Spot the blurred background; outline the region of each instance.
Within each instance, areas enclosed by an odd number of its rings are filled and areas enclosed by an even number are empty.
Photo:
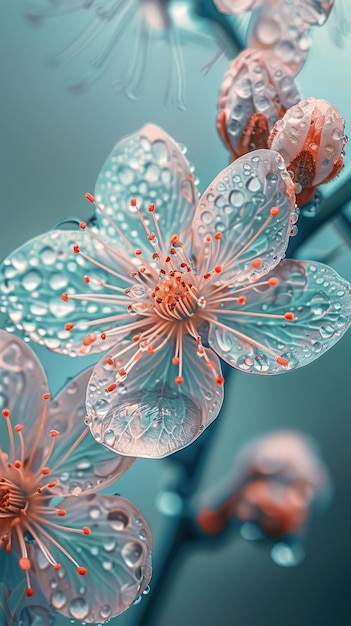
[[[1,91],[1,200],[0,253],[2,258],[30,238],[48,230],[69,216],[88,219],[90,208],[83,195],[93,191],[97,174],[116,141],[150,121],[159,125],[188,148],[187,157],[194,164],[201,192],[228,162],[228,154],[216,132],[217,101],[220,84],[235,46],[216,25],[192,13],[192,2],[176,2],[173,14],[181,48],[183,68],[181,85],[185,109],[177,107],[176,88],[164,102],[170,73],[175,70],[169,39],[156,36],[150,43],[137,99],[133,100],[112,88],[132,54],[135,38],[126,30],[116,38],[102,75],[85,88],[81,81],[87,69],[81,56],[56,67],[57,55],[73,43],[90,22],[91,13],[83,9],[37,23],[24,18],[30,4],[22,0],[0,0]],[[294,428],[310,435],[318,442],[335,486],[331,505],[322,515],[313,517],[303,544],[307,555],[299,567],[283,568],[272,562],[267,546],[246,541],[233,532],[220,541],[185,546],[175,564],[169,563],[170,577],[156,602],[157,610],[152,617],[152,626],[213,626],[351,626],[349,599],[351,544],[350,532],[351,512],[350,476],[351,468],[351,424],[350,417],[351,331],[335,347],[312,365],[287,375],[268,378],[236,372],[226,384],[226,400],[205,462],[199,488],[200,494],[218,483],[230,471],[242,446],[254,437],[277,428]],[[156,570],[170,541],[180,504],[169,495],[176,478],[177,466],[172,460],[151,461],[139,460],[119,482],[117,490],[139,507],[149,522],[154,538],[154,561]],[[347,121],[351,114],[351,39],[344,39],[340,48],[331,37],[331,25],[313,28],[311,51],[298,79],[303,95],[329,99]],[[351,282],[350,232],[345,218],[338,217],[321,229],[299,251],[300,258],[325,260]],[[72,359],[54,354],[30,342],[45,367],[53,395],[67,379],[93,362],[93,358]],[[138,626],[146,599],[110,623],[122,626]],[[330,196],[351,176],[351,157],[346,146],[345,168],[337,180],[323,189],[324,196]],[[203,68],[213,60],[220,44],[225,53],[206,74]],[[69,624],[69,619],[57,618],[55,625]],[[88,50],[88,59],[100,48]],[[3,316],[3,327],[12,330]],[[243,26],[238,32],[244,41]],[[313,218],[300,218],[312,223]]]

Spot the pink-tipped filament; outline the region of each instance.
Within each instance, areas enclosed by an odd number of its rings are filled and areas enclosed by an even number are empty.
[[[79,349],[81,353],[88,353],[95,342],[104,341],[108,338],[122,339],[128,337],[131,344],[116,355],[110,355],[112,368],[115,357],[125,355],[126,359],[123,363],[124,376],[116,370],[116,380],[105,389],[112,393],[129,373],[139,359],[159,351],[169,340],[175,345],[173,363],[177,362],[178,371],[173,379],[180,386],[184,381],[182,357],[182,339],[184,335],[198,336],[198,328],[208,322],[231,333],[238,338],[274,357],[277,364],[284,368],[288,366],[287,360],[280,354],[235,329],[235,316],[249,320],[279,320],[284,323],[294,321],[293,311],[287,311],[279,315],[250,311],[247,302],[247,294],[252,288],[252,280],[258,286],[266,286],[269,301],[269,290],[277,285],[278,280],[274,277],[260,279],[264,260],[259,256],[250,260],[247,280],[233,289],[235,278],[235,264],[280,213],[277,206],[272,207],[267,218],[249,241],[240,247],[240,239],[231,245],[226,243],[224,249],[222,233],[218,231],[206,234],[203,245],[203,256],[197,267],[177,232],[166,241],[162,234],[155,203],[149,205],[146,218],[138,207],[136,198],[130,199],[131,210],[136,213],[145,232],[145,250],[141,247],[135,248],[101,205],[97,203],[93,195],[88,193],[85,198],[95,205],[125,245],[121,248],[106,242],[82,221],[81,229],[93,238],[105,252],[104,258],[118,259],[119,271],[86,253],[81,245],[74,245],[74,252],[81,255],[94,267],[102,270],[110,276],[108,282],[86,275],[83,282],[88,286],[97,285],[102,289],[87,292],[62,294],[62,299],[66,302],[71,299],[108,306],[111,313],[86,322],[68,320],[64,327],[69,332],[87,328],[87,333],[83,338]],[[207,362],[207,350],[202,344],[193,346],[197,354]],[[223,384],[221,373],[216,371],[213,376],[217,385]],[[227,325],[218,322],[219,313],[232,321]],[[230,276],[228,269],[234,268]],[[230,310],[225,309],[230,303]],[[113,306],[117,309],[114,315]]]
[[[49,464],[59,432],[55,429],[49,430],[49,441],[43,453],[40,449],[47,434],[43,431],[46,420],[48,401],[51,395],[47,393],[43,395],[43,403],[38,421],[37,442],[27,455],[25,443],[25,429],[22,423],[13,425],[10,409],[6,408],[1,411],[7,425],[9,444],[9,454],[0,449],[0,546],[7,554],[14,549],[19,556],[18,565],[25,575],[26,583],[26,594],[29,598],[34,592],[31,582],[30,572],[33,566],[27,547],[27,536],[31,537],[53,568],[57,571],[61,567],[48,546],[53,545],[76,567],[77,573],[81,576],[86,576],[87,570],[69,552],[65,547],[58,542],[50,531],[54,529],[72,534],[76,533],[86,536],[90,535],[91,530],[87,525],[82,528],[73,528],[55,522],[54,518],[61,519],[65,517],[66,511],[58,506],[51,506],[50,502],[55,496],[56,480],[49,478],[53,470],[57,471],[86,435],[89,429],[87,426],[63,457],[51,468]],[[40,467],[34,467],[34,461],[42,453]]]

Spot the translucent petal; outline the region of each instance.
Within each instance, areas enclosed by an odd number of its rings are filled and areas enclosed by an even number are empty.
[[[334,5],[334,0],[293,0],[293,2],[297,12],[306,23],[310,25],[323,25],[328,18],[331,11]]]
[[[128,374],[127,378],[112,392],[106,392],[106,387],[115,381],[120,364],[115,368],[106,364],[105,359],[101,360],[94,369],[87,393],[87,411],[92,420],[91,429],[95,438],[109,448],[119,453],[138,457],[159,458],[166,456],[191,444],[217,416],[223,400],[223,388],[216,385],[214,378],[214,372],[207,367],[205,359],[197,357],[197,348],[194,340],[187,335],[183,339],[183,385],[176,384],[175,379],[179,368],[171,363],[175,352],[173,341],[168,341],[161,352],[145,353]],[[211,350],[207,350],[208,356],[214,364],[216,372],[221,375],[219,360]],[[120,347],[121,353],[128,343],[123,342]]]
[[[305,62],[310,45],[309,26],[304,20],[296,8],[295,4],[296,0],[281,0],[278,4],[274,2],[270,3],[265,2],[253,15],[251,19],[247,36],[247,47],[261,49],[270,49],[279,60],[286,65],[294,76],[299,72]]]
[[[262,374],[277,374],[303,366],[315,360],[335,344],[351,324],[351,285],[343,279],[332,269],[320,263],[285,260],[259,284],[238,291],[237,295],[245,296],[246,304],[239,306],[237,300],[230,303],[225,303],[225,308],[218,316],[218,323],[226,326],[226,329],[213,323],[209,333],[209,344],[229,364],[244,371]],[[277,286],[269,285],[267,281],[273,277],[278,279]],[[273,315],[282,316],[279,318],[269,317]],[[250,316],[247,312],[259,314]],[[291,321],[290,312],[295,317]],[[276,359],[284,359],[279,364]],[[230,314],[230,310],[238,313]]]
[[[150,225],[151,230],[155,229],[153,222],[149,217],[148,208],[150,203],[155,203],[158,216],[158,223],[165,243],[172,234],[182,232],[182,239],[187,238],[188,228],[193,217],[196,200],[198,195],[189,164],[180,146],[160,128],[149,123],[140,130],[118,142],[102,168],[96,183],[95,194],[96,200],[104,208],[127,238],[134,248],[142,248],[145,254],[150,250],[150,256],[153,251],[147,239],[144,228],[134,207],[130,207],[130,200],[135,196],[139,208]],[[125,242],[115,232],[104,216],[97,209],[97,220],[100,230],[106,229],[111,237],[116,237],[119,244],[125,247]]]
[[[147,586],[151,577],[151,533],[147,523],[138,509],[129,501],[121,497],[106,497],[93,495],[88,497],[66,498],[59,504],[66,512],[64,523],[66,527],[80,529],[87,527],[91,529],[91,534],[74,533],[49,526],[45,527],[45,518],[43,518],[43,530],[68,551],[80,566],[88,570],[85,576],[78,575],[76,568],[42,532],[40,538],[63,567],[56,572],[43,557],[41,551],[33,544],[29,546],[30,555],[33,565],[32,569],[39,580],[43,592],[50,604],[61,613],[71,618],[88,623],[100,622],[119,615],[129,607]]]
[[[126,262],[122,252],[117,251],[118,257],[113,254],[94,241],[92,237],[82,231],[63,231],[55,230],[42,235],[28,242],[5,259],[1,266],[0,289],[2,304],[17,327],[23,330],[35,341],[53,350],[72,355],[81,353],[83,340],[89,334],[94,333],[99,334],[112,326],[123,324],[126,320],[95,323],[69,331],[65,330],[65,323],[70,322],[77,324],[126,313],[126,306],[104,298],[105,288],[92,282],[87,285],[84,281],[84,275],[125,288],[130,284],[107,272],[73,251],[73,246],[77,243],[83,252],[115,270],[130,272],[130,261]],[[115,343],[115,339],[102,341],[99,336],[89,347],[89,352],[99,352],[108,349],[110,343]],[[88,294],[86,299],[70,299],[65,303],[61,297],[64,292],[71,294]]]
[[[248,11],[252,11],[258,7],[262,4],[263,0],[213,0],[218,10],[224,13],[233,14],[237,14]]]
[[[97,444],[89,432],[64,462],[60,461],[75,443],[84,430],[84,424],[83,420],[86,415],[85,403],[86,389],[92,371],[91,367],[68,383],[51,404],[48,423],[50,429],[58,430],[60,434],[57,439],[54,451],[50,458],[50,465],[51,469],[50,479],[57,481],[57,487],[51,491],[52,493],[77,495],[102,489],[119,478],[133,463],[135,459],[129,457],[116,455]]]
[[[288,244],[291,218],[295,208],[295,200],[294,185],[286,169],[281,156],[276,152],[268,150],[257,150],[239,158],[221,172],[214,180],[200,199],[193,223],[193,248],[195,261],[199,273],[206,263],[204,240],[207,235],[213,235],[217,231],[222,234],[219,256],[216,261],[223,269],[219,279],[221,283],[232,280],[233,286],[251,280],[256,280],[258,276],[266,273],[276,265],[284,255]],[[271,216],[271,209],[278,207],[277,215]],[[215,255],[216,246],[212,246]]]
[[[31,425],[39,413],[43,401],[42,396],[48,389],[46,377],[43,369],[37,358],[30,348],[21,339],[0,329],[0,410],[4,408],[10,409],[12,426],[19,423],[24,425],[30,447],[36,438]],[[1,448],[8,453],[9,446],[7,428],[2,428],[1,435]]]

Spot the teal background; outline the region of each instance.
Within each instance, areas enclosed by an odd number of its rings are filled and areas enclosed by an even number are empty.
[[[163,101],[169,62],[166,46],[152,45],[139,100],[133,101],[111,90],[117,65],[131,53],[128,45],[116,46],[105,74],[85,92],[74,95],[65,89],[66,80],[74,71],[73,64],[54,69],[47,63],[48,57],[61,50],[82,30],[87,15],[82,11],[45,22],[41,27],[31,27],[23,16],[26,3],[18,0],[0,0],[1,92],[1,193],[0,256],[4,257],[22,243],[70,216],[86,219],[91,208],[84,199],[85,191],[93,192],[97,174],[116,141],[150,121],[160,125],[177,140],[188,147],[188,158],[196,167],[200,190],[204,190],[213,178],[228,162],[227,152],[222,145],[215,128],[218,90],[229,60],[222,58],[205,77],[201,69],[216,53],[216,32],[201,24],[199,37],[186,36],[184,45],[186,110],[180,112],[174,105],[166,108]],[[280,569],[270,559],[268,551],[235,537],[211,548],[187,548],[174,571],[166,594],[159,598],[159,612],[153,626],[235,626],[350,626],[350,490],[351,453],[350,392],[351,335],[350,330],[338,345],[312,365],[285,376],[268,378],[238,372],[226,389],[226,411],[221,414],[217,438],[208,459],[201,486],[203,490],[216,484],[230,469],[241,446],[251,438],[275,428],[292,427],[312,435],[320,446],[334,483],[334,497],[329,509],[311,522],[306,541],[306,559],[298,568]],[[306,64],[298,78],[304,96],[312,95],[330,100],[347,120],[351,113],[351,41],[345,41],[342,48],[337,47],[330,37],[330,25],[313,30],[313,45]],[[140,461],[119,481],[117,489],[141,509],[148,520],[154,536],[154,554],[157,559],[169,535],[172,518],[160,514],[155,504],[158,494],[171,483],[174,467],[169,461]],[[301,253],[302,258],[328,258],[330,251],[337,249],[330,262],[345,278],[351,280],[351,255],[339,224],[327,226]],[[93,359],[71,359],[56,355],[31,343],[32,348],[43,362],[53,394],[61,387],[67,378],[87,366]],[[136,626],[142,603],[111,623],[123,626]],[[326,187],[327,195],[350,174],[350,156],[346,156],[345,168],[337,182]],[[69,620],[57,618],[56,625],[68,624]]]

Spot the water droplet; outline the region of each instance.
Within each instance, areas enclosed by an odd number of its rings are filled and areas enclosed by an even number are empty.
[[[116,436],[115,438],[115,433],[112,429],[108,429],[104,432],[103,437],[104,443],[105,443],[109,446],[113,446],[113,445],[115,442]]]
[[[298,565],[304,558],[305,554],[303,548],[298,544],[291,546],[290,545],[280,542],[274,545],[271,551],[271,557],[274,562],[278,565],[285,567],[290,567]]]
[[[89,509],[89,516],[90,518],[95,520],[100,518],[101,514],[101,513],[100,509],[96,506],[91,506]]]
[[[110,606],[106,604],[107,605],[103,605],[100,609],[100,615],[103,619],[107,619],[111,616],[112,610]]]
[[[202,296],[200,296],[197,301],[198,306],[203,309],[204,308],[206,307],[206,299]]]
[[[254,368],[255,370],[260,372],[264,372],[268,371],[269,367],[269,365],[267,357],[263,354],[258,354],[255,356],[254,363]]]
[[[29,270],[22,278],[22,284],[23,288],[27,291],[33,291],[37,289],[40,285],[42,281],[42,279],[40,273],[36,270]]]
[[[124,545],[121,551],[122,556],[124,560],[128,567],[132,567],[137,564],[143,552],[141,545],[135,541],[131,541]]]
[[[76,462],[76,470],[81,471],[87,470],[90,469],[92,464],[91,463],[90,459],[86,457],[83,458]]]
[[[57,590],[52,594],[51,599],[51,603],[54,608],[58,610],[62,609],[66,604],[67,602],[67,597],[64,591],[60,590]]]
[[[69,611],[73,618],[81,620],[88,616],[89,608],[87,601],[83,598],[78,597],[71,602],[69,606]]]
[[[129,517],[124,511],[116,509],[111,511],[110,511],[107,516],[108,521],[110,521],[113,529],[118,531],[122,531],[128,526],[129,522]]]
[[[39,255],[40,257],[41,262],[45,265],[52,265],[56,262],[57,254],[56,256],[56,251],[52,248],[48,246],[48,247],[43,248]]]
[[[247,189],[251,192],[254,193],[258,192],[261,188],[261,183],[257,176],[253,176],[247,181],[246,185]]]
[[[138,298],[142,298],[145,296],[146,290],[142,285],[133,285],[130,290],[130,294],[131,293],[133,297]]]

